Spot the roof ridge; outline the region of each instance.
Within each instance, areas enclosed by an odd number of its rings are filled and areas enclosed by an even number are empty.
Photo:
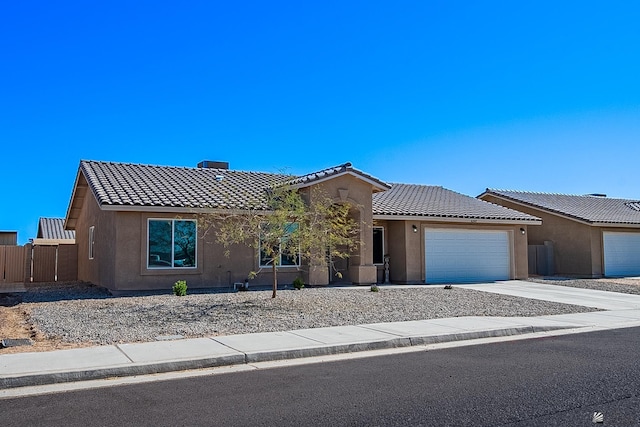
[[[571,194],[554,192],[534,191],[517,190],[503,189],[486,188],[487,192],[510,193],[528,194],[543,195],[558,195],[563,196],[582,197],[586,195]]]
[[[419,184],[407,183],[393,182],[389,182],[388,184],[393,186],[397,186],[401,185],[406,186],[427,187],[444,188],[442,185],[432,184]]]
[[[618,197],[603,196],[599,196],[595,193],[591,194],[576,194],[553,192],[530,191],[516,190],[486,188],[485,192],[502,193],[514,193],[518,194],[539,195],[560,196],[585,198],[607,200],[612,200],[625,201],[636,202],[640,201],[640,199],[630,199]]]
[[[358,174],[364,178],[376,183],[380,188],[385,189],[391,188],[388,184],[373,176],[359,169],[353,167],[352,162],[346,162],[341,164],[297,176],[293,176],[289,183],[291,185],[305,185],[319,180],[323,180],[332,176],[344,173],[351,172]]]
[[[81,164],[86,163],[121,166],[127,166],[142,167],[166,169],[179,170],[213,171],[225,171],[237,173],[258,174],[264,174],[284,177],[289,176],[295,177],[295,175],[290,175],[283,173],[246,170],[237,169],[215,168],[200,168],[196,166],[183,166],[163,165],[144,163],[110,161],[90,160],[83,160],[79,160]]]

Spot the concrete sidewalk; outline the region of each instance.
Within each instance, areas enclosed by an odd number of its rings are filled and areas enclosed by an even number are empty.
[[[542,300],[542,291],[546,290],[548,298],[571,300],[571,289],[575,289],[575,296],[580,305],[618,307],[610,311],[521,318],[487,317],[465,317],[307,329],[284,332],[277,332],[113,345],[47,352],[0,355],[0,389],[184,370],[363,351],[423,345],[471,339],[508,336],[564,329],[597,328],[607,329],[640,326],[640,301],[640,296],[596,291],[547,285],[539,285],[551,289],[544,289],[530,282],[510,282],[467,286],[483,291],[514,294],[532,299],[535,294]],[[523,290],[523,283],[532,289]],[[597,305],[590,303],[597,300]]]

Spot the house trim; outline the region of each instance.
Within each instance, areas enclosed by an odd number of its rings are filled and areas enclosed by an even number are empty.
[[[476,218],[454,217],[439,217],[412,215],[379,215],[373,214],[373,220],[390,220],[413,221],[438,222],[439,223],[445,222],[475,224],[488,224],[511,225],[517,224],[520,225],[542,225],[542,220],[516,220],[498,219]]]

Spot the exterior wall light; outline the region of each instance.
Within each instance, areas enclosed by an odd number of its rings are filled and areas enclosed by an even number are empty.
[[[520,231],[522,235],[525,235],[525,229],[524,228],[520,228]]]
[[[417,233],[418,229],[416,225],[412,225],[412,229],[414,233]]]

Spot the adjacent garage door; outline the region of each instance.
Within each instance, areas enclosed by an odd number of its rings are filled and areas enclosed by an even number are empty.
[[[603,232],[604,260],[604,274],[607,276],[640,276],[640,233],[620,232]]]
[[[454,229],[426,229],[425,234],[425,266],[427,283],[458,283],[503,280],[509,280],[511,262],[509,238],[508,232],[501,231],[460,230]]]

